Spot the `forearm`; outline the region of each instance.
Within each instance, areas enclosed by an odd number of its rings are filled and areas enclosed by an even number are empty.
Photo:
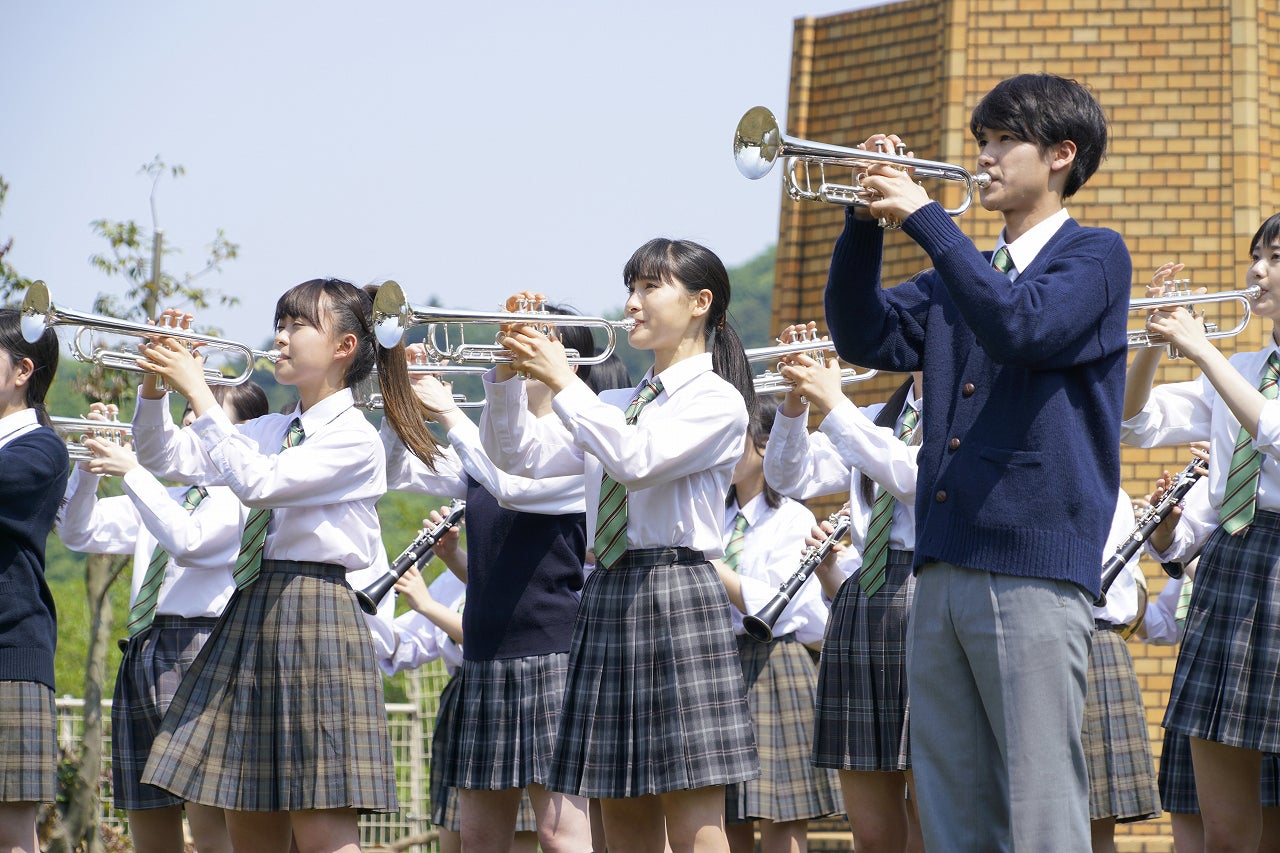
[[[1160,364],[1163,347],[1141,347],[1130,364],[1126,376],[1125,393],[1123,407],[1122,420],[1128,420],[1141,412],[1149,399],[1156,372]]]

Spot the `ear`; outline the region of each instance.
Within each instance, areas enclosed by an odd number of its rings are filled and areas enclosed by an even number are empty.
[[[692,315],[695,317],[701,317],[706,315],[709,311],[714,299],[712,292],[708,289],[704,288],[694,295],[692,301]]]
[[[335,358],[340,359],[344,359],[352,357],[358,345],[358,341],[355,333],[346,333],[339,338],[335,347]]]
[[[23,357],[15,367],[15,372],[14,381],[15,387],[21,388],[26,386],[30,381],[35,369],[34,363],[32,359],[28,357]]]
[[[1050,170],[1056,172],[1068,170],[1073,165],[1077,150],[1076,144],[1071,140],[1064,140],[1048,150]]]

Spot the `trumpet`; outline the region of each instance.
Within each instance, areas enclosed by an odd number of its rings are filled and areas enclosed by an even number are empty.
[[[101,420],[82,418],[51,416],[50,421],[55,432],[64,440],[71,460],[76,462],[92,460],[95,456],[83,443],[83,438],[88,437],[123,444],[132,439],[131,424],[113,420]]]
[[[1257,299],[1262,290],[1255,285],[1241,290],[1215,293],[1195,294],[1185,289],[1157,297],[1138,298],[1130,301],[1130,311],[1143,311],[1171,307],[1197,305],[1238,303],[1240,307],[1240,319],[1233,327],[1223,330],[1214,322],[1205,322],[1206,337],[1212,339],[1237,336],[1247,325],[1251,317],[1252,302]],[[1167,346],[1169,356],[1173,358],[1180,357],[1176,348],[1162,336],[1145,328],[1128,330],[1128,347],[1133,348]],[[1189,283],[1189,279],[1172,280],[1172,285],[1185,285]]]
[[[462,521],[465,511],[465,500],[454,499],[444,520],[433,528],[423,528],[415,538],[397,558],[388,572],[368,587],[355,593],[361,608],[366,614],[376,615],[378,603],[403,575],[425,555],[450,530]]]
[[[975,190],[989,186],[990,176],[985,173],[974,175],[961,167],[947,163],[905,156],[905,146],[900,145],[895,154],[884,150],[882,144],[877,151],[842,147],[783,136],[775,116],[766,107],[756,106],[746,112],[736,127],[734,139],[734,158],[740,173],[750,179],[759,179],[768,173],[779,158],[787,159],[783,184],[792,200],[818,201],[835,204],[865,206],[878,198],[878,194],[861,185],[858,172],[873,164],[882,163],[913,170],[915,176],[958,183],[964,186],[964,197],[956,207],[943,209],[952,217],[961,215],[971,206]],[[825,170],[827,166],[852,169],[853,177],[850,183],[834,183],[827,180]],[[811,172],[815,169],[817,174],[816,186]]]
[[[558,326],[577,326],[603,330],[606,340],[600,353],[589,357],[573,353],[569,359],[571,364],[590,365],[603,363],[613,354],[618,330],[630,331],[635,325],[633,320],[613,320],[597,317],[553,314],[541,309],[540,305],[521,306],[521,310],[514,312],[500,311],[486,312],[411,305],[397,282],[388,280],[381,285],[375,297],[373,309],[375,332],[379,342],[385,349],[396,346],[411,327],[426,326],[428,334],[424,343],[431,360],[490,365],[511,362],[510,353],[499,344],[451,343],[448,339],[448,327],[453,326],[463,330],[469,325],[494,325],[525,323],[547,328]],[[445,340],[443,344],[436,337],[443,332]]]
[[[755,614],[744,618],[743,625],[745,632],[758,642],[771,642],[773,638],[773,627],[779,617],[816,569],[839,541],[847,535],[851,527],[851,518],[847,511],[843,510],[831,515],[827,520],[835,529],[818,545],[807,548],[795,573],[783,582],[774,598]]]
[[[352,386],[353,405],[367,411],[375,411],[384,409],[384,401],[376,371],[374,369],[369,376]],[[484,400],[476,401],[469,400],[464,394],[454,392],[452,396],[455,404],[460,408],[481,408],[484,404]],[[440,371],[435,370],[423,369],[431,365],[409,365],[409,373],[435,373]]]
[[[52,303],[49,288],[43,281],[36,281],[26,290],[21,311],[21,327],[24,338],[30,342],[38,341],[47,329],[63,326],[79,327],[72,340],[70,352],[77,361],[94,364],[109,369],[134,372],[146,372],[136,364],[139,354],[91,345],[94,332],[149,339],[159,336],[173,337],[193,346],[204,347],[204,352],[235,357],[244,360],[239,370],[228,374],[206,364],[204,372],[206,382],[211,385],[241,385],[250,378],[257,359],[265,359],[273,363],[280,357],[276,350],[262,351],[218,337],[197,334],[187,330],[127,321],[105,316],[75,312],[56,307]]]
[[[801,353],[814,354],[815,358],[822,357],[827,353],[835,353],[834,344],[828,339],[819,339],[816,328],[799,332],[800,336],[788,342],[778,339],[775,346],[745,349],[749,363],[775,360],[787,355]],[[780,374],[782,362],[778,361],[775,370],[767,370],[755,376],[753,382],[756,393],[773,395],[789,393],[795,386]],[[841,373],[841,385],[846,386],[872,378],[878,372],[873,369],[842,368]]]

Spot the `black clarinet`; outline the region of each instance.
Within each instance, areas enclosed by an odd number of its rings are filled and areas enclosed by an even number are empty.
[[[403,575],[413,566],[429,554],[441,538],[462,521],[465,510],[465,501],[454,499],[450,505],[448,514],[439,524],[432,528],[423,528],[403,552],[397,557],[389,571],[364,590],[355,592],[361,608],[366,614],[376,615],[378,603]]]
[[[1175,479],[1171,487],[1166,490],[1160,499],[1145,510],[1127,539],[1117,548],[1116,552],[1103,567],[1101,590],[1094,606],[1105,606],[1107,592],[1128,562],[1154,531],[1168,516],[1171,511],[1182,499],[1202,475],[1196,468],[1204,462],[1194,458]],[[1183,571],[1175,564],[1164,564],[1165,572],[1174,578],[1181,578]]]
[[[744,617],[743,626],[747,634],[759,642],[771,642],[773,638],[773,627],[781,614],[834,546],[849,532],[851,525],[850,515],[837,513],[830,516],[827,521],[835,526],[832,533],[818,545],[807,548],[795,573],[781,584],[775,597],[763,608],[755,614]]]

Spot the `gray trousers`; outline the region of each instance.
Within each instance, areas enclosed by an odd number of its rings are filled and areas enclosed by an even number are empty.
[[[1087,593],[1070,582],[992,574],[939,562],[921,567],[910,617],[907,658],[912,761],[926,850],[935,853],[950,851],[1085,852],[1090,850],[1087,770],[1081,740],[1092,618]]]

